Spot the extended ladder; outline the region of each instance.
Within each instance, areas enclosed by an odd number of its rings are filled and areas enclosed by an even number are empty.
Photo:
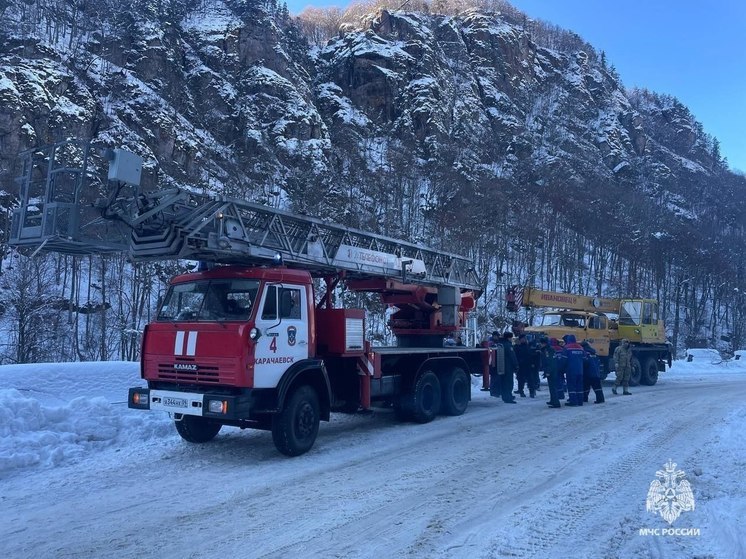
[[[138,157],[122,150],[114,150],[109,170],[110,192],[103,198],[103,181],[95,182],[96,173],[88,172],[89,147],[76,148],[77,144],[67,142],[24,154],[23,173],[20,180],[21,207],[14,211],[10,244],[66,253],[91,254],[126,251],[133,261],[187,259],[247,265],[268,264],[280,257],[286,266],[305,269],[316,275],[344,272],[347,278],[389,278],[433,286],[448,286],[477,291],[479,287],[473,261],[457,255],[323,221],[315,218],[244,201],[210,197],[177,188],[139,194],[131,165],[143,164]],[[45,171],[46,181],[36,182]]]

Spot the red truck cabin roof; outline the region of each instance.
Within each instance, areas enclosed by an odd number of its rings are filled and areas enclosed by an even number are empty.
[[[219,266],[211,270],[189,273],[176,276],[171,280],[170,284],[177,284],[202,280],[236,278],[255,279],[274,282],[286,282],[300,284],[311,284],[311,278],[310,273],[304,270],[297,270],[281,267],[266,268],[262,267],[224,266]]]

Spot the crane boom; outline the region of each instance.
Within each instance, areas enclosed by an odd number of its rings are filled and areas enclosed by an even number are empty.
[[[479,287],[474,266],[470,259],[454,254],[246,201],[204,195],[177,188],[141,193],[138,188],[143,159],[124,150],[115,150],[109,154],[109,186],[104,198],[97,196],[107,187],[101,181],[96,189],[96,174],[89,169],[90,146],[72,142],[65,142],[40,150],[32,150],[22,154],[22,173],[19,179],[20,208],[14,210],[10,245],[73,254],[95,254],[126,251],[133,261],[176,259],[204,260],[218,263],[252,265],[276,262],[279,254],[287,267],[302,268],[318,276],[342,272],[350,279],[391,278],[431,286],[446,286],[478,291]]]
[[[532,287],[522,287],[514,286],[509,288],[506,295],[507,309],[513,312],[517,311],[520,307],[533,307],[556,308],[589,312],[619,313],[621,299],[595,297],[543,290]]]

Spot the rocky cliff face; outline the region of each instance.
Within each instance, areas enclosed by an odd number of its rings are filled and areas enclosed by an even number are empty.
[[[0,37],[0,182],[12,194],[13,163],[19,151],[69,137],[91,138],[97,146],[124,146],[146,157],[147,185],[175,185],[290,207],[366,228],[464,251],[482,243],[484,236],[531,236],[530,228],[540,222],[548,225],[560,215],[585,235],[601,237],[599,221],[609,242],[628,257],[653,252],[660,239],[694,239],[701,250],[714,250],[697,231],[705,224],[725,225],[743,243],[744,180],[727,172],[713,140],[685,107],[674,99],[645,91],[625,91],[615,72],[591,46],[569,33],[559,47],[549,48],[539,29],[503,14],[468,11],[456,17],[429,14],[379,11],[358,29],[341,33],[322,48],[310,48],[286,15],[249,0],[149,2],[138,0],[130,11],[107,17],[98,2],[87,3],[75,20],[48,11],[37,17],[26,2],[6,7]],[[728,210],[722,206],[723,191],[733,201]],[[532,215],[537,204],[548,211]]]
[[[126,145],[146,157],[151,183],[160,182],[261,198],[299,164],[301,145],[313,154],[324,149],[324,124],[311,96],[308,62],[303,53],[291,53],[286,34],[266,11],[237,2],[227,3],[183,3],[181,11],[157,16],[133,9],[122,21],[111,20],[110,34],[89,33],[72,48],[52,48],[50,37],[38,32],[35,38],[22,40],[7,32],[0,50],[0,136],[4,182],[8,180],[7,172],[18,151],[71,137],[89,138],[99,145]]]

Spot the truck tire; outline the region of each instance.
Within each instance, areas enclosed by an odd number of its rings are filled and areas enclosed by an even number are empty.
[[[272,421],[272,433],[273,441],[278,451],[287,456],[297,456],[306,452],[313,446],[319,430],[320,416],[318,396],[313,388],[307,385],[302,385],[293,391],[280,412],[274,415]]]
[[[465,412],[468,405],[471,386],[469,377],[465,371],[460,367],[456,367],[444,375],[441,382],[442,394],[441,410],[443,414],[451,416],[457,416],[461,415]]]
[[[640,384],[642,377],[642,368],[639,359],[636,357],[631,357],[631,368],[629,384],[631,386],[637,386]]]
[[[439,413],[441,406],[441,387],[440,382],[436,374],[431,371],[427,371],[420,375],[415,384],[412,395],[412,404],[411,409],[412,419],[419,423],[426,423],[432,421]]]
[[[642,371],[641,380],[642,384],[652,386],[656,384],[658,379],[658,368],[656,359],[653,357],[649,357],[643,361],[642,367]]]
[[[212,420],[203,417],[187,415],[182,415],[180,420],[175,421],[176,430],[181,437],[186,441],[192,443],[204,443],[212,441],[221,429],[222,425]]]

